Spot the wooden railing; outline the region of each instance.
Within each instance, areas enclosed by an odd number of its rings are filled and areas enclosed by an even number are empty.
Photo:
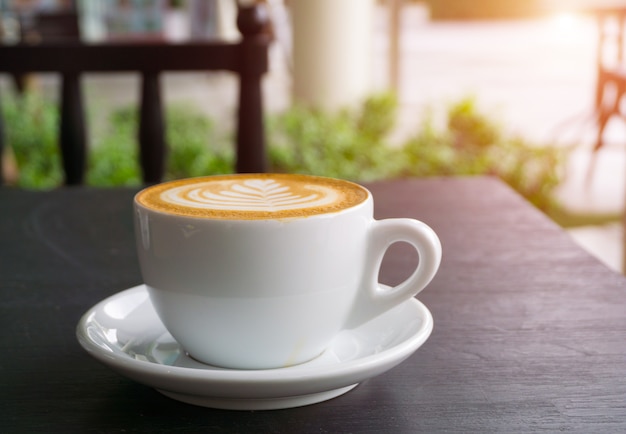
[[[35,45],[22,44],[0,47],[0,71],[16,76],[27,73],[52,72],[61,74],[59,142],[65,176],[65,185],[81,185],[85,177],[86,158],[88,152],[80,78],[82,74],[92,72],[107,73],[138,72],[142,78],[138,137],[143,180],[147,183],[159,182],[164,174],[166,157],[165,127],[159,77],[162,72],[227,70],[239,76],[239,94],[236,137],[236,172],[264,172],[266,168],[265,142],[261,85],[262,76],[267,72],[269,39],[265,30],[268,23],[267,13],[262,5],[239,8],[237,24],[242,36],[239,42],[205,41],[171,44],[149,42],[141,43],[120,43],[85,44],[78,42],[51,41]],[[2,120],[0,116],[0,156],[4,145]]]

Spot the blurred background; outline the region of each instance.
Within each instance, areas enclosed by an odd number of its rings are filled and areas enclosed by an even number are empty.
[[[306,172],[361,181],[403,176],[499,176],[567,230],[580,243],[616,271],[623,271],[623,231],[626,129],[619,116],[611,117],[603,134],[602,146],[597,151],[599,62],[604,58],[598,10],[626,8],[626,1],[578,0],[379,0],[265,0],[272,21],[270,67],[263,84],[268,142],[272,170]],[[34,18],[40,13],[72,13],[78,25],[77,39],[87,43],[137,40],[173,44],[199,39],[238,40],[236,0],[92,0],[86,1],[0,0],[0,35],[3,44],[45,43]],[[164,73],[161,82],[165,98],[171,166],[167,177],[191,176],[232,171],[232,129],[238,83],[228,73]],[[9,76],[0,76],[0,92],[8,145],[4,162],[9,182],[25,188],[55,188],[61,180],[56,146],[56,128],[59,79],[53,74],[28,75],[21,85]],[[135,144],[139,77],[133,74],[84,74],[82,81],[88,113],[90,151],[89,183],[98,186],[139,184]],[[622,18],[609,18],[609,51],[620,52]]]

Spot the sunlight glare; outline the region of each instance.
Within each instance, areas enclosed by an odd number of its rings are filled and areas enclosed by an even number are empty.
[[[574,12],[566,11],[556,13],[552,17],[552,21],[556,29],[561,32],[566,32],[570,31],[575,28],[577,23],[581,19],[580,15]]]

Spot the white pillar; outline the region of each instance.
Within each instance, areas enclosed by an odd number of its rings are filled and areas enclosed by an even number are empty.
[[[291,0],[293,31],[293,51],[294,73],[293,93],[294,101],[305,105],[327,109],[336,109],[352,105],[364,99],[371,92],[370,79],[370,58],[372,33],[372,16],[374,8],[374,0]]]

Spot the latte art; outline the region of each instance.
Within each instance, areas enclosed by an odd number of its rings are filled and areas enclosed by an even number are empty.
[[[188,185],[170,189],[162,193],[161,197],[164,201],[173,205],[185,206],[193,208],[250,211],[264,211],[268,212],[308,207],[324,206],[337,201],[337,194],[335,190],[323,186],[315,185],[304,186],[310,193],[299,194],[293,191],[293,186],[285,185],[273,180],[248,179],[240,181],[236,180],[224,183],[223,189],[216,189],[214,183],[210,182],[196,185]]]
[[[162,212],[199,217],[230,219],[257,219],[302,217],[339,211],[359,204],[367,198],[368,193],[364,188],[346,181],[303,175],[273,174],[258,174],[256,175],[230,175],[188,179],[166,183],[150,187],[138,194],[137,201],[143,205]]]

